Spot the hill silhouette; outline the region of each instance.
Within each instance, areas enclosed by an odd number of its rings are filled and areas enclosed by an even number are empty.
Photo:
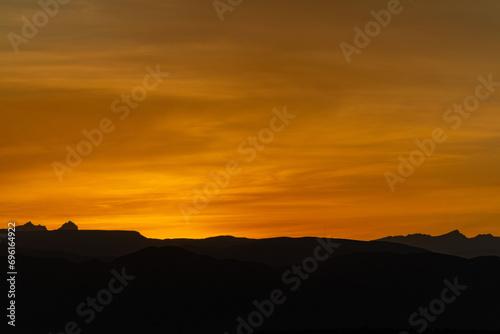
[[[481,256],[500,256],[500,237],[494,237],[492,234],[478,235],[472,238],[468,238],[457,230],[455,230],[446,234],[438,236],[432,236],[425,234],[415,234],[404,236],[392,236],[376,240],[379,241],[385,241],[402,244],[414,247],[422,248],[434,252],[458,256],[466,258],[471,258]]]
[[[41,257],[57,257],[76,262],[80,262],[92,258],[104,260],[108,260],[138,251],[148,247],[176,246],[190,251],[197,254],[208,255],[217,259],[234,259],[249,262],[263,263],[275,267],[286,266],[301,260],[306,252],[314,248],[316,244],[316,238],[311,237],[299,238],[289,238],[251,239],[226,236],[203,239],[149,239],[134,231],[66,230],[58,230],[42,232],[36,231],[24,231],[17,237],[17,251],[25,255]],[[332,256],[338,256],[355,253],[368,252],[389,252],[405,254],[427,252],[426,250],[399,244],[387,242],[373,242],[339,239],[334,239],[344,245]]]
[[[16,298],[19,316],[16,330],[20,333],[60,333],[73,320],[84,333],[147,333],[151,332],[192,333],[303,333],[398,333],[402,330],[417,334],[415,324],[409,322],[410,315],[440,299],[447,280],[467,287],[439,316],[427,323],[426,333],[456,333],[471,334],[474,330],[499,332],[500,322],[500,257],[486,256],[467,258],[431,252],[476,252],[479,240],[491,250],[498,238],[487,235],[469,239],[457,231],[436,237],[421,234],[404,237],[391,237],[376,241],[362,241],[342,239],[330,239],[339,247],[310,273],[296,271],[298,266],[305,268],[306,259],[311,259],[321,239],[311,237],[254,239],[223,236],[204,239],[149,239],[134,231],[79,230],[76,224],[69,222],[59,229],[50,231],[30,223],[16,230],[17,269],[20,274],[16,283]],[[79,306],[93,300],[107,302],[101,292],[110,289],[110,280],[122,270],[133,278],[123,290],[111,296],[111,301],[94,314],[94,318],[88,324],[77,310]],[[287,302],[274,305],[272,315],[264,317],[262,326],[248,327],[249,315],[266,300],[277,290],[282,292]]]
[[[286,302],[275,306],[274,313],[256,330],[265,332],[280,331],[354,329],[412,329],[408,322],[409,315],[441,296],[445,278],[451,281],[455,278],[468,288],[434,321],[429,323],[429,329],[500,330],[500,285],[500,257],[483,257],[468,259],[427,252],[396,253],[392,252],[366,252],[346,254],[327,259],[294,291],[281,279],[285,269],[262,264],[231,259],[221,260],[191,252],[177,246],[151,247],[108,261],[91,260],[80,263],[73,263],[62,259],[38,258],[20,255],[18,259],[18,293],[19,333],[51,332],[59,333],[69,321],[76,321],[84,333],[146,333],[153,332],[176,333],[237,333],[238,317],[245,318],[255,310],[254,301],[260,302],[270,298],[270,291],[281,289],[286,297]],[[113,296],[113,300],[88,324],[75,311],[78,305],[108,287],[112,270],[119,271],[123,269],[134,278],[124,290]],[[313,248],[302,254],[302,260],[312,254]]]
[[[78,230],[78,226],[74,223],[72,221],[68,221],[68,222],[62,225],[58,230],[71,230],[73,231]]]
[[[16,225],[16,230],[21,231],[47,231],[47,229],[45,226],[39,225],[35,225],[30,221],[23,225],[17,226]]]

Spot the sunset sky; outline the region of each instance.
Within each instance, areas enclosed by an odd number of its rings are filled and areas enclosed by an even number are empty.
[[[134,229],[151,238],[198,238],[226,235],[260,238],[278,236],[324,236],[369,240],[390,235],[414,233],[442,234],[457,229],[468,236],[489,233],[500,236],[500,86],[455,130],[442,118],[446,111],[476,92],[480,76],[500,83],[500,2],[493,0],[461,1],[401,0],[400,11],[385,28],[347,62],[339,45],[343,42],[354,45],[355,28],[374,20],[370,12],[387,9],[388,1],[276,0],[244,0],[221,20],[211,0],[152,0],[68,1],[34,35],[18,45],[16,54],[8,33],[22,36],[23,16],[30,21],[41,9],[37,0],[5,0],[0,4],[2,40],[0,46],[1,173],[0,214],[2,221],[32,222],[55,229],[70,219],[82,229]],[[392,192],[383,173],[397,173],[400,155],[406,158],[417,148],[415,141],[431,138],[434,128],[442,128],[448,140],[436,145],[435,152]],[[97,128],[103,119],[110,119],[115,130],[103,135],[102,142],[60,181],[53,168],[55,162],[66,164],[67,146],[75,149],[85,137],[82,131]],[[193,206],[194,192],[212,181],[209,173],[223,170],[234,159],[243,169],[187,223],[178,207]],[[148,69],[170,73],[122,120],[111,104],[142,84]],[[252,160],[238,148],[251,136],[257,136],[283,108],[294,116]]]

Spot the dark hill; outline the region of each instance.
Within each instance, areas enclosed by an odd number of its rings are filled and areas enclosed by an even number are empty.
[[[496,257],[484,257],[469,259],[431,253],[397,253],[387,252],[353,253],[329,258],[304,280],[296,291],[291,291],[291,284],[282,281],[282,273],[289,268],[275,268],[262,264],[231,260],[220,260],[190,252],[180,248],[167,246],[159,248],[150,247],[108,262],[93,260],[79,264],[60,259],[34,258],[23,256],[18,257],[18,293],[17,297],[19,333],[59,333],[68,321],[75,321],[82,327],[82,333],[225,333],[236,334],[237,316],[246,317],[256,309],[252,302],[268,299],[272,290],[281,289],[286,297],[285,303],[275,306],[275,311],[258,330],[266,331],[287,330],[328,330],[342,328],[410,328],[407,318],[421,307],[428,307],[430,302],[441,297],[445,279],[453,281],[456,276],[459,283],[468,287],[428,326],[436,328],[500,330],[500,259]],[[78,305],[108,288],[112,269],[119,270],[135,277],[124,290],[113,296],[113,300],[88,324],[74,311]],[[302,260],[312,255],[314,248],[302,253]]]
[[[207,255],[217,259],[234,259],[249,262],[263,263],[275,267],[285,266],[302,260],[303,254],[313,249],[317,243],[316,238],[309,237],[303,238],[284,238],[256,239],[238,238],[227,236],[202,239],[149,239],[134,231],[66,230],[56,230],[44,232],[19,232],[16,237],[18,252],[31,256],[48,257],[58,257],[78,262],[87,258],[111,259],[138,251],[147,247],[176,246],[190,251],[197,254]],[[390,252],[403,254],[425,252],[424,250],[404,245],[388,242],[370,242],[340,239],[335,239],[344,246],[333,256],[364,252]]]

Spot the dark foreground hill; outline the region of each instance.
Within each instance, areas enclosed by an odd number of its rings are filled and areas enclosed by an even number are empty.
[[[151,247],[108,261],[92,260],[76,263],[60,259],[17,256],[18,273],[16,290],[17,316],[16,333],[59,333],[69,329],[91,334],[112,333],[238,333],[242,333],[308,330],[330,330],[344,328],[370,328],[406,330],[414,334],[425,325],[431,328],[500,330],[500,257],[484,257],[468,259],[425,252],[361,252],[329,257],[327,248],[316,248],[319,244],[316,239],[309,249],[304,249],[300,260],[294,263],[300,267],[274,267],[261,263],[245,262],[233,259],[221,260],[198,254],[176,247]],[[439,315],[428,314],[429,320],[418,314],[413,320],[414,327],[409,322],[409,317],[421,308],[430,309]],[[333,255],[345,246],[342,242]],[[323,260],[313,261],[315,254]]]

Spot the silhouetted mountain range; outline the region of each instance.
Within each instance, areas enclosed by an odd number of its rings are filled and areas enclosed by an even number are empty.
[[[387,241],[425,249],[434,252],[458,256],[466,258],[471,258],[479,256],[500,256],[500,237],[495,237],[490,234],[478,235],[472,238],[468,238],[457,230],[446,234],[434,237],[426,234],[415,234],[404,236],[395,236],[379,239],[376,241]]]
[[[134,231],[98,231],[80,230],[71,224],[64,229],[49,231],[38,228],[33,231],[30,223],[27,229],[19,226],[16,234],[18,275],[16,285],[17,320],[16,333],[54,333],[68,332],[65,328],[81,329],[82,333],[191,333],[246,334],[279,331],[283,334],[332,333],[396,333],[406,329],[409,333],[462,333],[457,330],[500,331],[500,257],[484,256],[470,259],[435,253],[421,248],[390,241],[361,241],[341,239],[293,238],[250,239],[225,236],[203,239],[148,239]],[[441,237],[416,236],[425,240],[441,240],[447,244],[458,247],[468,240],[457,231]]]
[[[234,259],[249,262],[263,263],[275,267],[286,266],[301,260],[306,252],[314,248],[317,239],[312,237],[296,238],[288,238],[252,239],[223,236],[204,239],[149,239],[134,231],[78,230],[75,224],[76,228],[66,229],[61,228],[51,231],[26,231],[17,227],[19,233],[16,238],[17,251],[25,255],[41,257],[56,257],[78,262],[92,258],[107,260],[135,252],[148,247],[176,246],[190,251],[197,254],[207,255],[217,259]],[[332,256],[339,256],[356,253],[369,252],[388,252],[404,254],[426,252],[426,250],[394,243],[374,241],[370,242],[341,239],[335,239],[344,245]]]
[[[313,243],[315,238],[280,238],[258,239],[238,238],[230,236],[222,236],[203,239],[153,239],[142,236],[138,231],[79,230],[77,225],[70,221],[55,230],[49,232],[44,225],[35,226],[31,222],[16,227],[17,231],[22,233],[23,238],[18,238],[18,250],[24,254],[41,256],[58,257],[78,262],[90,258],[109,259],[135,252],[149,246],[173,246],[180,247],[198,254],[208,255],[218,259],[232,258],[244,261],[259,262],[274,266],[286,265],[293,262]],[[415,234],[406,236],[392,236],[368,242],[342,239],[345,247],[335,256],[356,252],[373,251],[384,251],[404,253],[428,251],[468,258],[483,256],[500,256],[500,237],[495,237],[490,234],[468,238],[456,230],[447,234],[435,237],[424,234]]]

